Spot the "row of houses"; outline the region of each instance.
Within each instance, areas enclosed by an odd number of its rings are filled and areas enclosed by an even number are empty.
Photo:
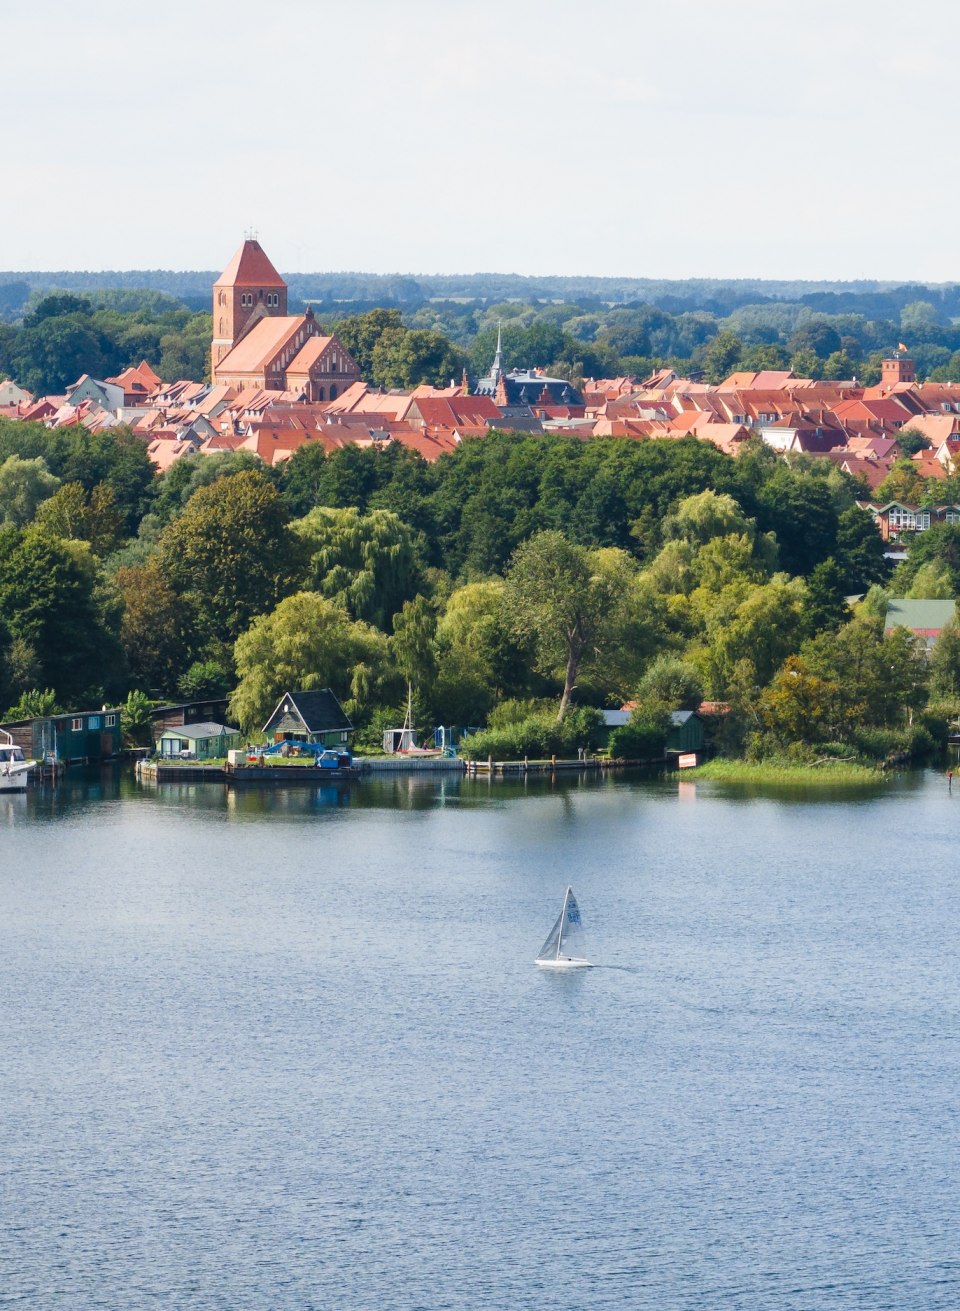
[[[55,428],[79,423],[95,431],[124,423],[143,439],[155,467],[162,472],[185,455],[243,450],[274,466],[309,444],[331,452],[348,445],[382,448],[400,443],[430,461],[495,428],[534,433],[555,432],[582,439],[609,437],[679,439],[693,435],[731,454],[755,436],[780,453],[800,452],[829,459],[875,492],[904,453],[903,433],[910,432],[911,467],[926,483],[952,474],[960,447],[960,383],[918,383],[910,354],[903,344],[884,361],[879,384],[863,387],[856,379],[827,382],[798,377],[788,370],[739,371],[713,385],[663,369],[646,378],[587,379],[580,388],[540,370],[506,367],[500,341],[488,376],[472,380],[465,375],[445,386],[386,391],[370,388],[342,340],[322,328],[308,307],[303,314],[288,315],[287,286],[256,239],[245,240],[212,288],[213,339],[209,382],[162,380],[146,360],[104,380],[83,375],[61,395],[34,398],[10,381],[0,383],[0,415]],[[919,530],[939,514],[914,506],[866,504],[886,537]],[[956,507],[944,506],[941,513],[949,520]]]
[[[122,749],[122,707],[103,707],[99,709],[33,717],[0,724],[0,730],[31,759],[56,761],[63,765],[95,763],[118,758]],[[228,751],[241,746],[241,731],[223,722],[227,711],[227,700],[218,700],[165,705],[153,708],[151,730],[154,747],[162,757],[181,757],[187,754],[199,760],[225,757]],[[262,731],[269,740],[309,743],[343,749],[354,727],[331,689],[284,693]]]

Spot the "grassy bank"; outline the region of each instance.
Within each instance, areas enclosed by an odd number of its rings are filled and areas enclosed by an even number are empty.
[[[778,761],[754,762],[716,758],[695,769],[682,771],[683,779],[701,779],[727,782],[817,785],[833,786],[842,785],[875,785],[890,776],[877,768],[851,762],[827,761],[816,764],[806,764]]]

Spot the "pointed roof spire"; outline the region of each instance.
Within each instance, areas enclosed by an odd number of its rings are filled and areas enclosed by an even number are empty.
[[[226,268],[214,285],[218,287],[244,286],[285,288],[287,284],[278,273],[256,239],[247,237]]]
[[[496,351],[490,376],[495,385],[498,382],[503,372],[502,351],[502,321],[498,319],[498,330]]]

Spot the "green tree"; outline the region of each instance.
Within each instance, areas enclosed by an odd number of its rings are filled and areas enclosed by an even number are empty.
[[[418,596],[413,600],[405,602],[400,612],[394,616],[393,632],[388,642],[391,659],[405,680],[408,692],[408,706],[412,703],[414,692],[419,698],[429,694],[437,670],[436,637],[437,623],[435,614],[423,596]]]
[[[108,485],[100,483],[88,494],[80,482],[71,482],[63,485],[39,506],[36,517],[37,524],[52,535],[88,542],[95,555],[104,556],[117,548],[122,536],[122,519],[116,508],[113,491]]]
[[[939,698],[957,700],[960,696],[960,622],[952,620],[941,631],[935,643],[930,659],[930,682],[931,694]]]
[[[951,580],[953,596],[960,595],[960,524],[943,523],[934,525],[930,529],[916,535],[911,543],[908,559],[898,566],[891,582],[893,595],[904,595],[911,585],[916,574],[923,565],[932,562],[945,567]]]
[[[420,543],[408,527],[391,511],[379,509],[364,515],[355,509],[331,509],[319,507],[291,526],[302,542],[309,559],[305,575],[307,585],[343,605],[353,617],[363,619],[384,630],[389,628],[393,615],[422,588],[424,582]]]
[[[495,702],[530,692],[530,647],[519,644],[511,633],[504,609],[504,585],[502,579],[466,584],[451,594],[439,619],[437,629],[438,666],[432,696],[438,721],[445,724],[478,725],[484,722]]]
[[[0,466],[0,522],[22,528],[33,519],[39,505],[56,491],[60,484],[59,479],[50,473],[43,458],[22,459],[16,455],[9,455]]]
[[[233,681],[231,671],[224,662],[210,657],[192,663],[179,680],[177,686],[178,694],[187,701],[194,701],[223,698],[228,695]]]
[[[728,331],[720,331],[705,352],[704,361],[708,381],[712,383],[722,382],[739,365],[743,351],[743,343],[739,337]]]
[[[804,608],[808,633],[813,634],[826,629],[836,629],[851,619],[851,613],[844,596],[844,577],[843,572],[832,557],[816,565],[807,580],[807,595]]]
[[[42,683],[52,688],[60,701],[69,702],[115,690],[123,675],[123,663],[113,619],[99,604],[96,569],[86,547],[73,549],[70,544],[32,527],[20,536],[6,529],[0,544],[0,609],[10,629],[32,647],[39,662]]]
[[[720,699],[725,696],[734,671],[742,661],[750,661],[755,671],[756,683],[765,685],[786,657],[797,650],[803,637],[806,590],[803,581],[777,574],[768,582],[743,590],[734,586],[708,616],[706,646],[701,662],[710,691]]]
[[[657,657],[645,672],[638,687],[637,700],[645,704],[658,704],[668,707],[670,711],[687,709],[696,711],[703,699],[703,689],[695,670],[682,660],[672,655],[664,654]]]
[[[952,599],[956,593],[948,566],[943,562],[929,559],[918,568],[906,593],[908,598],[933,599]]]
[[[827,740],[837,731],[837,715],[840,690],[837,681],[813,673],[800,655],[788,657],[768,688],[762,693],[759,703],[759,713],[762,723],[782,748],[797,743],[815,743]]]
[[[188,455],[174,462],[159,481],[153,512],[163,525],[179,514],[196,491],[237,473],[247,471],[265,473],[263,462],[249,451],[224,451],[209,455]]]
[[[181,514],[164,529],[157,546],[157,563],[178,595],[186,597],[193,608],[202,632],[226,641],[233,640],[248,627],[253,617],[270,609],[290,589],[301,567],[293,536],[287,531],[288,516],[276,489],[264,474],[246,470],[197,490]]]
[[[285,598],[272,612],[258,617],[236,642],[234,654],[239,682],[230,699],[230,710],[247,733],[260,728],[285,690],[313,690],[329,687],[353,712],[369,704],[387,678],[388,655],[386,638],[371,626],[351,619],[341,606],[315,593],[301,592]]]
[[[15,380],[36,395],[61,392],[85,372],[103,377],[105,361],[100,338],[86,313],[70,313],[50,316],[27,323],[17,335],[10,352],[10,368]]]
[[[880,503],[893,500],[915,505],[925,498],[925,482],[915,463],[908,458],[897,460],[885,479],[877,488],[874,495]]]
[[[121,640],[133,684],[159,696],[171,695],[176,689],[179,674],[194,647],[194,618],[189,602],[178,596],[156,561],[150,561],[146,565],[119,568],[113,580],[123,602]]]
[[[411,388],[423,383],[438,386],[450,385],[451,380],[459,381],[467,357],[454,347],[447,338],[434,331],[399,328],[389,328],[382,333],[373,351],[371,361],[371,373],[373,381],[383,388]]]
[[[382,335],[387,331],[403,329],[402,312],[398,309],[376,309],[337,320],[334,325],[337,336],[355,361],[362,375],[369,380],[373,377],[373,353]]]
[[[836,540],[834,555],[844,578],[844,589],[847,594],[862,592],[872,585],[882,583],[889,576],[889,566],[884,554],[885,546],[869,514],[854,504],[841,511],[837,519]]]
[[[18,701],[7,710],[4,716],[6,720],[13,722],[20,720],[50,716],[63,712],[52,689],[41,690],[34,688],[22,694]]]
[[[152,731],[151,702],[143,692],[138,690],[131,690],[121,708],[121,721],[124,739],[128,744],[136,746],[152,746]]]
[[[912,456],[922,450],[931,449],[931,444],[928,438],[918,429],[912,427],[908,427],[897,432],[897,444],[904,456]]]
[[[516,549],[507,575],[505,598],[512,629],[521,641],[533,639],[536,665],[543,673],[562,677],[563,687],[557,718],[562,722],[582,668],[609,655],[623,632],[625,588],[632,571],[623,553],[613,553],[615,560],[571,543],[558,531],[544,531],[533,536]]]

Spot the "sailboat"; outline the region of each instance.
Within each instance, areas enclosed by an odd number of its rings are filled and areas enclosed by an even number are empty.
[[[579,907],[572,889],[568,885],[565,895],[561,912],[534,963],[541,968],[567,968],[590,967],[591,963],[585,956],[585,939]]]

